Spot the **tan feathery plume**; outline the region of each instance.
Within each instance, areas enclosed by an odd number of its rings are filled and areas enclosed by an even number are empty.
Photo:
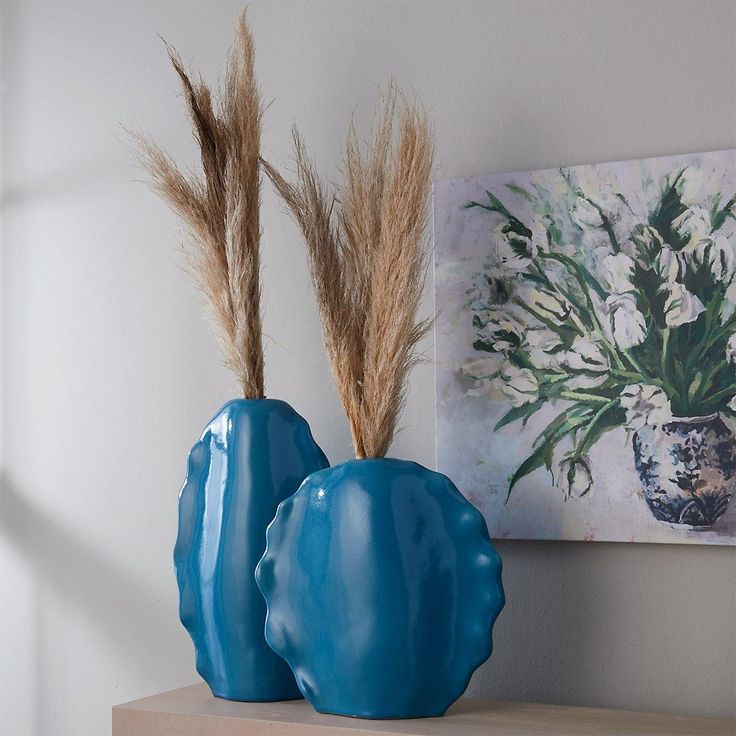
[[[417,322],[416,316],[424,285],[426,266],[425,242],[433,155],[433,139],[427,118],[419,108],[409,105],[392,85],[384,99],[379,101],[370,140],[362,151],[353,124],[349,129],[344,164],[344,183],[332,191],[321,180],[298,133],[294,132],[297,182],[288,183],[271,164],[264,161],[262,166],[299,225],[306,242],[327,353],[338,391],[350,424],[356,457],[383,457],[389,449],[403,404],[408,373],[417,359],[416,345],[430,327],[430,321]],[[394,138],[394,122],[398,116],[398,132]]]
[[[200,150],[202,175],[184,173],[151,139],[135,134],[141,163],[151,176],[153,186],[187,225],[191,235],[184,248],[192,270],[208,301],[227,367],[234,372],[246,398],[262,398],[264,394],[264,367],[260,305],[260,138],[263,107],[254,72],[254,43],[243,12],[238,22],[236,47],[229,55],[224,84],[215,97],[202,79],[194,80],[187,72],[178,53],[167,45],[170,60],[181,82],[194,134]]]

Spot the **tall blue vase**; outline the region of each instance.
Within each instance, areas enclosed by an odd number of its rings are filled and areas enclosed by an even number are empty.
[[[328,466],[326,457],[314,441],[307,422],[285,402],[271,399],[247,400],[241,399],[228,402],[205,428],[201,440],[194,445],[189,456],[187,477],[179,497],[179,529],[173,557],[180,594],[180,618],[194,642],[197,670],[216,697],[245,701],[272,701],[298,698],[302,696],[286,663],[270,649],[264,638],[266,607],[254,579],[254,569],[265,549],[265,533],[279,503],[294,493],[307,475]]]
[[[302,692],[319,712],[380,719],[439,716],[466,690],[472,672],[492,654],[492,627],[504,603],[500,558],[492,547],[484,519],[445,476],[411,462],[393,459],[354,460],[310,475],[294,495],[282,503],[268,530],[266,551],[255,574],[268,606],[266,637],[269,645],[290,664]]]

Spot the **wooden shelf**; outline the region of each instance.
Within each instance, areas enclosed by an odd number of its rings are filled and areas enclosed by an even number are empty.
[[[446,716],[441,718],[383,721],[355,719],[317,714],[304,700],[274,703],[240,703],[214,698],[205,684],[201,683],[115,706],[112,710],[112,736],[369,736],[382,735],[415,736],[735,736],[736,721],[672,715],[560,706],[490,701],[464,698],[455,703]]]

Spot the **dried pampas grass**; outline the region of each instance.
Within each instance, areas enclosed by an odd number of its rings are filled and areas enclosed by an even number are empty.
[[[260,303],[260,184],[259,151],[263,107],[254,72],[254,43],[243,12],[238,22],[236,47],[229,55],[224,85],[215,95],[202,79],[193,79],[186,71],[178,53],[167,45],[170,60],[181,82],[195,137],[201,152],[202,175],[184,173],[154,142],[142,135],[136,135],[140,162],[150,174],[154,188],[186,223],[191,236],[184,247],[191,268],[207,298],[222,347],[226,366],[235,373],[246,398],[262,398],[264,394],[264,368]]]
[[[297,130],[293,131],[297,177],[296,183],[288,183],[270,163],[263,162],[264,169],[296,220],[306,241],[326,349],[338,391],[350,424],[356,457],[383,457],[389,449],[405,396],[407,375],[417,359],[416,345],[429,328],[431,322],[415,320],[423,289],[426,270],[425,242],[434,141],[424,112],[407,103],[392,85],[385,97],[379,101],[370,139],[362,150],[353,124],[349,129],[344,164],[344,184],[331,190],[324,184],[310,160]]]

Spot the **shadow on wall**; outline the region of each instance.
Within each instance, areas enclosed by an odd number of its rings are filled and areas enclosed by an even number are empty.
[[[154,591],[144,586],[113,560],[87,545],[61,526],[45,512],[31,504],[7,477],[0,477],[0,536],[12,544],[32,568],[30,611],[33,652],[28,653],[35,661],[30,669],[34,674],[33,691],[35,713],[46,714],[43,676],[49,665],[48,641],[56,627],[64,628],[64,620],[52,621],[42,608],[42,589],[49,589],[60,599],[72,605],[90,629],[98,629],[110,648],[100,653],[96,656],[115,657],[117,662],[131,662],[130,669],[145,667],[148,671],[154,660],[160,660],[162,683],[166,680],[166,662],[151,656],[150,642],[145,637],[130,635],[131,627],[139,628],[159,616],[175,622],[176,612],[162,609],[161,600]],[[95,652],[85,652],[93,672]],[[173,624],[167,630],[178,630]]]
[[[600,679],[601,659],[611,641],[599,635],[605,628],[605,612],[615,608],[614,593],[600,576],[600,586],[578,585],[575,575],[581,575],[580,569],[562,563],[561,559],[571,548],[564,543],[493,540],[503,560],[503,580],[507,598],[507,604],[494,631],[494,650],[492,658],[475,676],[468,692],[470,696],[579,705],[601,705],[600,698],[587,699],[579,693],[570,693],[569,682],[594,682]],[[595,620],[597,626],[583,625],[579,622]]]
[[[503,559],[507,603],[494,632],[494,655],[475,675],[468,694],[477,697],[666,712],[733,718],[736,652],[736,637],[732,636],[735,590],[732,579],[719,579],[712,574],[718,563],[733,558],[733,548],[718,546],[561,542],[493,541]],[[700,692],[681,687],[688,672],[697,672]]]
[[[119,173],[113,169],[111,164],[102,164],[95,162],[80,162],[74,170],[47,171],[43,178],[31,180],[15,186],[3,186],[0,198],[0,209],[4,211],[9,208],[32,202],[36,205],[64,198],[72,198],[98,191],[105,186],[120,185],[121,181]],[[146,183],[144,177],[131,161],[130,166],[130,174],[126,182],[133,186],[139,184],[142,188]],[[126,145],[132,150],[130,143],[121,134],[117,136],[123,151]]]

